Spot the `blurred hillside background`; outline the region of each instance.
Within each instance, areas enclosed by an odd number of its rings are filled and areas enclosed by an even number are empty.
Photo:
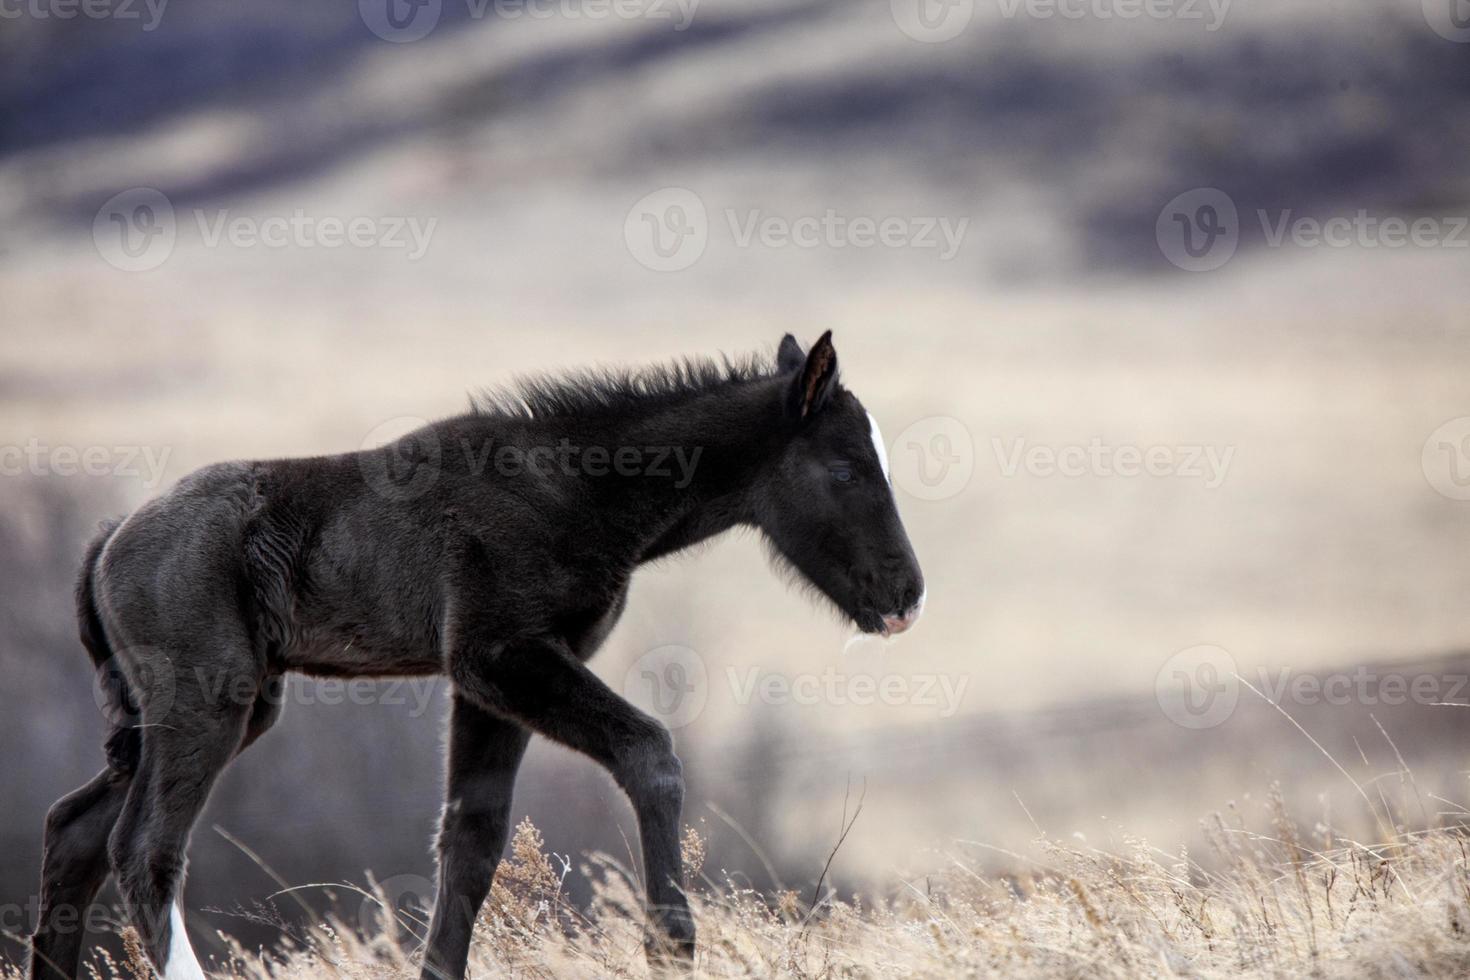
[[[866,786],[863,811],[833,869],[844,891],[916,880],[962,840],[1020,852],[1036,833],[1141,836],[1169,851],[1194,840],[1198,818],[1234,799],[1247,809],[1278,779],[1300,813],[1344,815],[1360,802],[1352,783],[1238,674],[1283,707],[1372,792],[1397,791],[1404,767],[1447,814],[1470,800],[1467,766],[1470,697],[1470,254],[1470,14],[1458,0],[1247,0],[1136,5],[1126,0],[682,0],[484,0],[108,4],[64,19],[62,0],[33,0],[0,21],[0,555],[0,902],[10,934],[29,929],[45,807],[100,768],[102,727],[69,598],[81,547],[99,519],[125,511],[211,460],[351,451],[411,419],[462,412],[468,392],[523,372],[773,348],[780,334],[834,332],[845,378],[883,423],[901,507],[929,581],[929,610],[917,630],[889,645],[859,642],[771,575],[755,541],[737,537],[645,572],[595,671],[673,724],[691,782],[686,817],[712,838],[709,862],[762,886],[810,887],[838,834],[844,794]],[[267,943],[275,932],[239,917],[287,882],[427,882],[439,797],[444,685],[344,690],[299,682],[281,724],[228,771],[195,835],[187,900],[192,920]],[[516,796],[556,852],[628,854],[632,815],[610,781],[583,759],[536,742]]]

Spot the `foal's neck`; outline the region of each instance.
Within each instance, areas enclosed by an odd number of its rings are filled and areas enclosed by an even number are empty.
[[[706,540],[738,525],[756,523],[749,493],[763,465],[776,455],[784,439],[782,394],[786,385],[779,377],[725,384],[672,404],[651,404],[646,413],[635,412],[626,418],[620,437],[630,446],[668,448],[676,477],[619,481],[621,511],[637,522],[640,539],[639,562],[653,560]],[[681,471],[677,464],[681,458],[687,467]]]

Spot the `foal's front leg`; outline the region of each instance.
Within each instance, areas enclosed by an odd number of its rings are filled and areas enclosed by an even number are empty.
[[[537,637],[486,646],[468,644],[451,654],[450,670],[459,695],[592,758],[607,769],[627,794],[637,815],[643,854],[649,910],[656,931],[648,939],[652,957],[693,958],[695,932],[683,886],[682,863],[678,839],[684,788],[681,767],[668,729],[618,696],[584,666],[559,639]]]
[[[498,718],[457,696],[453,703],[450,725],[447,797],[438,844],[438,888],[422,975],[425,980],[455,980],[465,974],[474,921],[489,891],[507,839],[515,776],[531,733],[516,723]]]

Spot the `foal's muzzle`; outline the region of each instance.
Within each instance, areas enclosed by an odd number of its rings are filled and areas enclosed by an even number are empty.
[[[905,632],[915,624],[922,613],[927,593],[922,593],[919,597],[910,607],[897,613],[882,615],[882,634],[886,637]]]

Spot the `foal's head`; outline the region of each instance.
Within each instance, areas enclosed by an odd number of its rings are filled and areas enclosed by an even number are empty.
[[[757,490],[758,522],[774,549],[864,632],[889,635],[905,631],[916,621],[923,607],[924,585],[920,568],[897,512],[884,445],[876,421],[838,380],[837,361],[829,330],[804,354],[792,336],[783,337],[778,354],[779,371],[786,383],[784,398],[789,437]]]

